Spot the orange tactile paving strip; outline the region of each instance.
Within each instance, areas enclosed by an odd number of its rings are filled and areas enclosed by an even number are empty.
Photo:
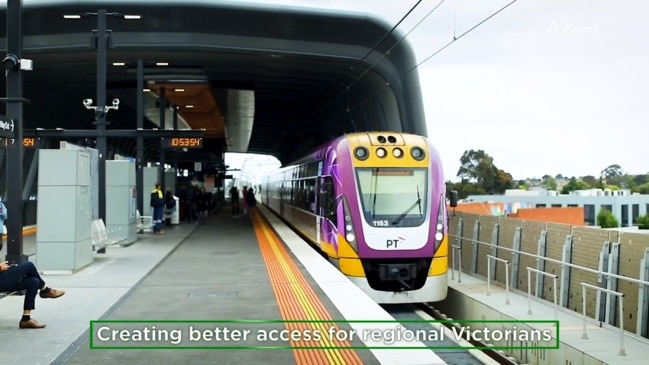
[[[268,270],[270,279],[283,320],[317,320],[324,321],[333,319],[287,252],[280,239],[265,221],[257,215],[253,220],[253,224],[262,255]],[[315,347],[311,349],[292,349],[297,364],[363,364],[356,352],[352,349],[342,349],[336,347],[351,347],[349,341],[340,341],[334,336],[330,339],[330,327],[334,326],[334,331],[341,331],[335,322],[328,323],[324,322],[288,322],[284,324],[289,331],[296,330],[302,334],[318,331],[321,335],[319,340],[307,340],[306,338],[290,342],[291,347]]]

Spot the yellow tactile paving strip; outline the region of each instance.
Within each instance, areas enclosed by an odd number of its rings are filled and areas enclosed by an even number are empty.
[[[265,221],[257,215],[253,220],[253,224],[262,255],[268,270],[270,279],[283,320],[332,320],[331,316],[298,268],[275,233]],[[335,338],[330,339],[328,335],[330,327],[335,326],[335,331],[340,330],[336,323],[296,323],[286,322],[285,327],[289,330],[299,330],[301,334],[310,331],[319,330],[321,337],[319,341],[307,340],[290,341],[291,347],[319,347],[312,349],[292,349],[297,364],[363,364],[356,352],[352,349],[326,348],[330,347],[351,347],[350,343],[346,341],[341,341]]]

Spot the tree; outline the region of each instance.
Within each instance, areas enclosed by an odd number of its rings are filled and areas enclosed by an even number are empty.
[[[457,176],[464,180],[468,180],[470,182],[475,182],[482,186],[488,185],[492,182],[494,177],[493,164],[493,158],[487,154],[482,150],[469,150],[464,152],[460,159],[461,166],[459,168]]]
[[[649,183],[649,174],[645,174],[643,175],[635,175],[633,178],[634,184],[637,186],[642,185],[646,183]]]
[[[635,191],[641,194],[649,194],[649,183],[645,183],[636,187]]]
[[[586,175],[586,176],[581,177],[581,180],[591,186],[597,186],[598,182],[598,178],[597,178],[594,176],[590,175]]]
[[[649,229],[649,215],[642,215],[637,218],[637,222],[639,230],[640,229]]]
[[[611,212],[606,209],[601,209],[597,216],[597,225],[601,227],[602,228],[615,228],[619,226],[619,224],[616,218]]]
[[[545,187],[549,190],[556,190],[557,188],[557,184],[556,179],[550,176],[547,176],[547,178],[544,178],[544,183]]]
[[[584,182],[580,180],[578,180],[574,177],[572,177],[569,181],[562,189],[561,193],[563,194],[567,194],[572,191],[588,189],[590,188],[590,186]]]
[[[503,170],[497,168],[493,162],[493,158],[482,150],[469,150],[464,152],[460,160],[461,165],[458,171],[457,176],[467,183],[475,183],[475,186],[480,188],[489,194],[502,193],[506,190],[514,186],[514,182],[511,175]]]
[[[602,171],[602,175],[601,173],[602,178],[606,180],[606,183],[613,183],[609,180],[614,180],[620,177],[625,174],[624,173],[621,166],[617,164],[613,164],[603,170]]]
[[[512,188],[514,185],[514,181],[512,176],[508,173],[503,170],[498,169],[494,166],[495,171],[495,175],[492,192],[495,193],[502,194],[508,189]]]
[[[485,195],[486,191],[480,187],[479,187],[465,180],[454,183],[447,183],[447,196],[452,189],[458,192],[458,199],[466,199],[470,195]]]

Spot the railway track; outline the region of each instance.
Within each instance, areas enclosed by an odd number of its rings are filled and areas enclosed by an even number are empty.
[[[417,323],[408,322],[406,321],[418,320],[437,321],[452,320],[431,306],[426,304],[411,305],[382,305],[397,321],[405,321],[401,324],[406,328],[413,331],[422,330],[430,330],[431,325],[437,331],[444,331],[445,335],[443,340],[429,341],[424,341],[425,344],[430,346],[448,365],[478,365],[482,364],[495,365],[515,365],[519,363],[512,357],[508,356],[500,350],[486,349],[479,348],[490,347],[489,344],[483,343],[467,336],[458,342],[455,341],[455,335],[452,328],[456,326],[456,332],[459,332],[459,326],[451,322],[447,323],[427,323],[423,322]],[[475,347],[478,349],[470,349],[470,347]],[[456,347],[450,350],[449,347]]]

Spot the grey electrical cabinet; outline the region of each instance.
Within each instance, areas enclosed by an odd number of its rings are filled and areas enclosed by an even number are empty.
[[[176,170],[172,168],[173,169],[167,170],[166,170],[164,174],[165,182],[165,192],[162,193],[166,193],[166,190],[171,190],[174,194],[176,190],[177,173]]]
[[[90,264],[93,259],[91,232],[92,211],[90,165],[90,156],[87,152],[76,150],[64,150],[42,149],[39,153],[37,224],[37,264],[40,270],[63,271],[76,271]]]
[[[125,239],[121,245],[127,245],[136,241],[137,237],[136,210],[136,201],[137,197],[136,186],[136,179],[135,162],[126,160],[111,160],[106,162],[106,225],[107,233],[110,239]]]

